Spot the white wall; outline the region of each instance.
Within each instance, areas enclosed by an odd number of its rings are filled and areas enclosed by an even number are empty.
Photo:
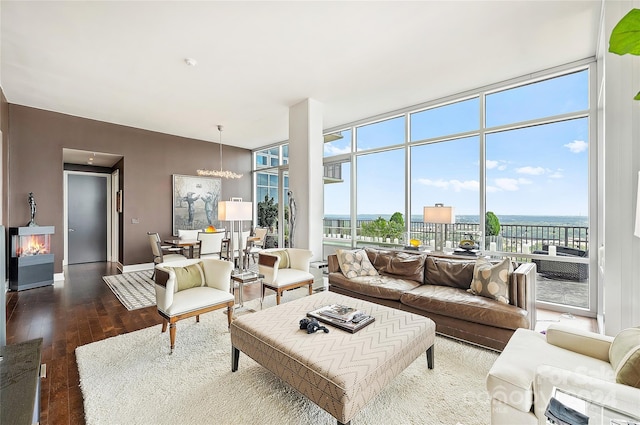
[[[604,109],[600,132],[604,135],[602,156],[604,176],[598,176],[604,191],[598,201],[601,202],[605,256],[600,262],[605,266],[598,283],[603,297],[602,304],[604,320],[604,333],[614,335],[622,329],[640,325],[640,238],[633,236],[637,186],[637,174],[640,169],[640,102],[633,100],[633,96],[640,90],[640,57],[628,55],[620,56],[606,52],[611,31],[617,22],[631,9],[640,7],[640,1],[604,1],[604,30],[600,34],[600,54],[603,58],[603,75],[598,76],[603,93],[600,104]]]

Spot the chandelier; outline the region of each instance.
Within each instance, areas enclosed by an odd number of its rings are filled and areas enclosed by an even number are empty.
[[[222,165],[222,137],[223,125],[217,125],[220,135],[219,143],[220,165],[220,170],[197,169],[197,175],[202,176],[219,177],[223,178],[232,179],[241,178],[244,174],[240,174],[227,170],[223,170]]]

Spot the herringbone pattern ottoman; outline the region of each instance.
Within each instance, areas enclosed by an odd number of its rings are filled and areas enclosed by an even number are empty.
[[[435,341],[435,323],[428,318],[330,292],[323,292],[248,315],[244,315],[233,321],[230,328],[232,348],[232,371],[238,370],[239,351],[245,353],[336,418],[339,424],[346,424],[395,377],[423,353],[427,352],[428,366],[433,368],[433,345]],[[307,312],[330,304],[342,304],[355,307],[375,317],[376,321],[354,334],[329,326],[330,333],[318,332],[311,334],[299,329],[299,320],[305,317]]]

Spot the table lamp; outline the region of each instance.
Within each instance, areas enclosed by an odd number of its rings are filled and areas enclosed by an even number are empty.
[[[454,207],[446,206],[441,203],[436,203],[435,206],[424,206],[423,222],[436,224],[435,245],[435,252],[443,252],[444,238],[444,229],[443,224],[452,224],[455,222]]]

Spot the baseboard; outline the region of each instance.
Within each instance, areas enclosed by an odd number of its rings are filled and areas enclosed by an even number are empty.
[[[124,273],[147,270],[153,269],[154,265],[154,263],[143,263],[141,264],[137,264],[122,266],[121,270],[120,268],[120,264],[118,268],[122,271],[120,272]]]

